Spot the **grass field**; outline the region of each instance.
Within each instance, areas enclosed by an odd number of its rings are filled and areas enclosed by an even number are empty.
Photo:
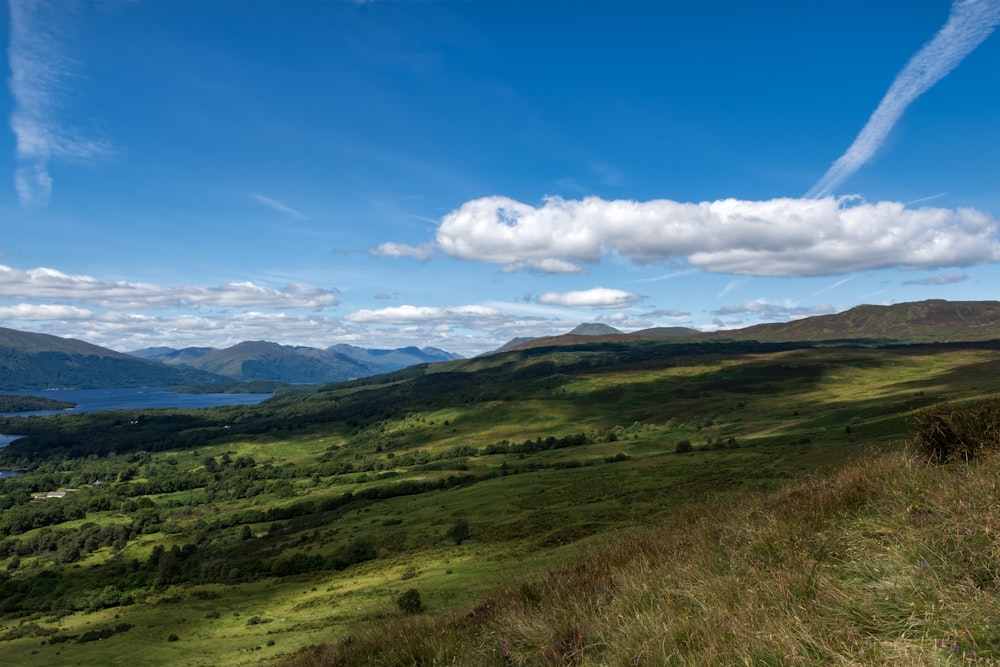
[[[518,664],[615,664],[623,655],[637,655],[638,664],[738,664],[823,664],[827,658],[841,660],[853,640],[865,656],[892,656],[871,648],[870,641],[898,642],[899,657],[926,646],[879,627],[874,636],[856,629],[882,602],[873,599],[848,612],[834,611],[836,597],[916,585],[898,569],[861,557],[860,550],[902,534],[897,513],[883,526],[883,509],[919,505],[927,484],[944,493],[945,482],[899,458],[916,410],[947,400],[956,404],[1000,390],[1000,358],[991,350],[957,345],[898,348],[816,348],[733,355],[650,356],[625,363],[581,364],[581,356],[563,349],[553,356],[508,362],[480,359],[440,376],[441,390],[425,397],[404,395],[376,417],[315,422],[160,452],[138,460],[136,478],[104,485],[106,489],[205,474],[208,458],[224,468],[209,485],[148,494],[159,520],[118,549],[103,547],[69,564],[48,552],[6,558],[10,583],[53,579],[71,591],[44,609],[0,616],[0,665],[210,665],[335,659],[322,651],[294,659],[299,650],[378,630],[414,634],[409,648],[433,627],[441,646],[418,649],[458,664]],[[196,545],[200,552],[217,554],[219,581],[152,584],[123,591],[133,602],[88,610],[72,606],[112,563],[146,563],[155,549]],[[766,610],[773,604],[787,622],[802,598],[809,613],[849,614],[859,636],[767,643]],[[290,409],[319,414],[387,393],[387,386],[349,387],[304,395]],[[11,551],[58,530],[136,520],[118,505],[77,519],[5,537]],[[316,568],[298,575],[278,570],[287,561],[331,556],[358,542],[371,545],[375,557],[342,569]],[[762,628],[743,654],[719,653],[709,631],[738,634],[754,621]],[[767,599],[740,597],[757,571],[780,586],[816,589]],[[965,602],[945,623],[919,625],[927,641],[956,636],[952,625],[973,614]],[[406,618],[394,601],[410,587],[418,590],[427,612]],[[316,509],[285,519],[251,521],[247,512],[300,507],[307,501]],[[274,575],[248,579],[226,569],[248,567],[243,559],[274,562]],[[481,623],[457,622],[489,599],[500,601]],[[807,517],[785,527],[781,507],[803,503]],[[407,495],[363,498],[364,491],[415,485]],[[469,537],[458,545],[446,533],[460,520],[468,521]],[[788,560],[794,534],[807,541],[784,572],[774,559]],[[455,641],[477,636],[477,653],[456,654]],[[976,645],[995,647],[996,633],[982,631]],[[852,486],[864,485],[863,500],[848,506]],[[357,500],[323,508],[349,491]],[[691,453],[674,453],[680,440],[692,443]],[[624,592],[643,578],[660,583]],[[740,621],[718,616],[730,604]],[[897,625],[916,622],[896,609]],[[95,632],[131,626],[95,640]],[[97,465],[65,459],[63,467]],[[423,664],[403,657],[385,664]],[[672,570],[689,573],[671,585]],[[959,659],[942,651],[940,665]]]

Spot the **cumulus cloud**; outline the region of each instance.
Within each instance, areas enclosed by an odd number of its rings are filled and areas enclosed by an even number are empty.
[[[10,306],[0,306],[0,320],[37,321],[64,320],[73,320],[90,319],[95,314],[89,310],[75,306],[46,304],[27,304],[23,303]]]
[[[868,121],[847,151],[830,168],[808,193],[806,197],[823,197],[829,195],[844,181],[870,160],[910,104],[950,72],[1000,25],[1000,0],[957,0],[952,6],[947,22],[929,42],[915,54],[896,78]]]
[[[965,281],[969,277],[963,272],[953,271],[934,275],[920,279],[904,281],[903,285],[945,285]]]
[[[441,250],[460,259],[501,264],[508,270],[551,267],[579,269],[578,263],[593,263],[613,252],[640,264],[683,258],[692,266],[714,272],[760,276],[817,276],[893,267],[921,269],[969,265],[1000,260],[997,219],[974,209],[910,208],[899,202],[870,203],[846,197],[815,199],[782,198],[760,201],[729,199],[697,203],[656,200],[645,202],[591,198],[572,200],[550,197],[538,208],[500,195],[469,201],[443,218],[435,235]]]
[[[641,298],[636,294],[622,290],[596,287],[588,290],[564,292],[566,293],[547,292],[538,296],[537,301],[542,304],[575,307],[624,308],[632,305]]]
[[[509,317],[504,311],[494,307],[473,305],[450,307],[438,307],[404,305],[374,310],[359,310],[347,316],[346,321],[354,323],[403,324],[452,323],[462,324],[472,320],[503,320]]]
[[[8,52],[10,72],[9,86],[13,102],[13,111],[10,116],[10,126],[15,136],[18,165],[15,171],[15,187],[21,204],[26,206],[45,205],[51,196],[52,184],[49,166],[52,161],[85,162],[106,154],[111,149],[106,143],[87,138],[65,124],[62,119],[66,85],[72,74],[71,60],[61,49],[65,32],[66,3],[25,0],[10,0],[10,38]]]
[[[18,270],[0,264],[0,297],[31,299],[56,300],[62,302],[84,302],[111,309],[142,308],[140,309],[208,306],[306,309],[332,306],[338,303],[335,291],[302,284],[294,284],[278,289],[247,282],[232,283],[215,287],[190,286],[164,287],[146,283],[101,280],[90,276],[66,274],[57,270],[43,267],[27,270]]]
[[[374,256],[395,257],[409,257],[423,261],[426,261],[434,256],[435,250],[432,244],[423,244],[419,246],[415,246],[392,242],[386,242],[370,250],[369,253]]]

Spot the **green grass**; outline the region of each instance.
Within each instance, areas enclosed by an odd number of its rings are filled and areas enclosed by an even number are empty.
[[[959,402],[1000,389],[995,352],[973,348],[927,346],[901,349],[812,349],[736,355],[643,358],[625,365],[578,366],[601,355],[560,350],[543,372],[493,358],[469,361],[461,372],[435,371],[445,385],[423,402],[395,393],[401,407],[372,418],[316,423],[154,454],[149,465],[184,472],[202,472],[205,458],[242,457],[297,472],[281,494],[269,479],[251,498],[218,497],[204,505],[205,488],[158,494],[153,498],[165,524],[179,531],[146,533],[129,542],[120,557],[145,561],[156,547],[193,543],[238,553],[329,555],[353,540],[369,541],[379,558],[347,568],[229,585],[169,586],[146,593],[143,602],[91,612],[0,617],[0,636],[31,622],[67,636],[128,622],[132,629],[95,642],[43,644],[44,636],[0,641],[0,665],[103,665],[148,660],[148,664],[254,664],[353,636],[364,639],[372,628],[398,640],[399,664],[419,664],[418,656],[437,656],[446,664],[501,664],[500,645],[533,664],[561,664],[579,653],[581,664],[708,664],[825,664],[856,639],[860,656],[889,656],[873,644],[892,644],[906,662],[914,646],[898,632],[915,621],[901,609],[849,596],[903,582],[901,566],[856,555],[907,527],[881,521],[898,487],[900,467],[926,487],[945,472],[908,470],[898,454],[864,455],[874,447],[897,452],[916,411],[945,399]],[[410,481],[431,481],[464,474],[496,476],[465,486],[361,503],[296,519],[252,524],[253,540],[240,548],[235,526],[213,531],[211,524],[249,509],[287,506]],[[492,454],[433,460],[453,448],[560,437],[583,432],[591,439],[585,445],[520,454]],[[784,616],[780,627],[760,614],[771,607],[792,614],[799,604],[816,606],[859,635],[815,638]],[[73,566],[60,566],[52,556],[27,557],[12,575],[14,581],[46,569],[83,585],[113,554],[106,547]],[[287,408],[321,414],[338,401],[382,396],[387,387],[363,386],[314,393]],[[711,632],[740,630],[720,610],[760,622],[759,637],[742,636],[748,648],[724,652]],[[129,520],[117,507],[76,521],[7,538],[24,542],[47,530]],[[428,612],[403,620],[393,600],[407,588],[418,588]],[[369,466],[370,471],[321,475],[317,484],[309,470],[321,461]],[[458,518],[470,522],[471,538],[457,547],[444,536]],[[872,614],[888,620],[875,643],[862,621]],[[461,620],[490,598],[497,603],[474,623]],[[745,597],[759,572],[774,590]],[[808,516],[784,525],[786,508],[802,506]],[[504,380],[465,386],[478,378],[476,368]],[[424,452],[429,463],[403,466],[404,457]],[[954,633],[938,623],[921,631],[950,638]],[[682,438],[696,446],[689,455],[672,453]],[[768,644],[765,637],[780,630],[792,637]],[[848,540],[856,524],[867,542]],[[196,597],[199,590],[219,592],[217,600]],[[801,479],[821,472],[826,476],[795,487]],[[401,392],[409,385],[402,380],[387,388]],[[606,463],[620,453],[629,460]]]

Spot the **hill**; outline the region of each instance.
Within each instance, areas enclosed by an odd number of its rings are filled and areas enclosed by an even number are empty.
[[[713,336],[737,339],[779,342],[793,341],[872,340],[905,343],[919,343],[988,340],[1000,338],[1000,301],[963,302],[940,300],[928,300],[886,306],[862,305],[837,314],[816,316],[780,324],[763,324],[742,329],[717,332]]]
[[[989,340],[1000,339],[1000,301],[963,302],[940,300],[927,300],[886,306],[862,305],[837,314],[814,316],[784,323],[771,323],[736,329],[705,332],[683,327],[659,327],[627,333],[591,330],[594,337],[604,341],[661,339],[668,338],[694,341],[727,340],[774,342],[847,342],[922,343]],[[559,336],[515,340],[505,344],[500,350],[532,348],[556,345],[575,345],[585,342],[575,330]]]
[[[571,335],[590,336],[610,335],[623,333],[619,330],[603,323],[583,323],[576,327],[567,334]]]
[[[286,346],[264,341],[247,341],[225,349],[203,348],[188,348],[177,350],[170,348],[151,348],[134,351],[132,355],[176,365],[184,365],[222,375],[239,382],[262,380],[302,384],[332,383],[399,370],[412,365],[460,359],[460,356],[434,348],[369,349],[345,344],[334,345],[324,350],[302,346]]]
[[[0,328],[0,390],[59,388],[124,387],[145,386],[172,386],[198,384],[220,381],[220,376],[189,368],[174,367],[147,360],[140,359],[81,341],[42,334]]]
[[[0,451],[0,465],[28,471],[0,483],[0,665],[105,665],[138,652],[151,664],[287,663],[296,666],[403,664],[535,665],[676,664],[944,664],[1000,658],[1000,637],[987,619],[997,613],[995,536],[1000,529],[994,501],[997,457],[987,452],[968,463],[932,465],[905,450],[917,414],[953,414],[1000,391],[1000,341],[909,344],[644,339],[618,335],[432,364],[320,387],[298,387],[258,405],[202,410],[149,410],[0,420],[0,431],[25,435]]]

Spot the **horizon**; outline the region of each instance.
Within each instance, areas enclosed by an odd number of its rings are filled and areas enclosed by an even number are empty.
[[[58,3],[9,0],[0,16],[9,76],[2,92],[8,122],[0,140],[0,327],[77,339],[119,351],[159,347],[228,347],[251,339],[324,349],[340,342],[367,348],[434,347],[469,358],[517,338],[559,335],[585,323],[604,323],[624,332],[676,325],[709,332],[841,312],[853,307],[928,300],[994,301],[1000,281],[1000,87],[992,85],[1000,52],[1000,0],[897,3],[394,3]]]

